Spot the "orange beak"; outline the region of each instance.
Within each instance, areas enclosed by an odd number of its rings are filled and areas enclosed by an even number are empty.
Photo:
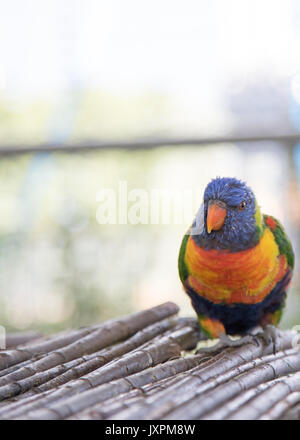
[[[207,221],[207,232],[210,234],[212,230],[220,230],[222,227],[224,223],[226,215],[226,209],[220,206],[216,203],[214,203],[208,206]]]

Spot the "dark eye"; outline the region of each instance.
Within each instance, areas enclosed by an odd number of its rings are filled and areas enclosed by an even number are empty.
[[[239,204],[238,209],[240,210],[244,210],[245,209],[247,204],[246,203],[244,200]]]

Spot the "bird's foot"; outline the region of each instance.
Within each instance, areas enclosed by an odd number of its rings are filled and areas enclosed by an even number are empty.
[[[224,333],[219,333],[219,342],[216,344],[212,346],[206,347],[201,347],[197,352],[197,354],[206,353],[214,353],[218,352],[223,349],[230,347],[235,347],[240,346],[246,343],[253,342],[253,336],[249,334],[244,336],[237,339],[231,339],[229,336]]]
[[[226,348],[231,347],[237,347],[245,344],[250,342],[254,342],[258,343],[257,339],[258,337],[262,339],[266,346],[272,344],[273,348],[273,354],[280,350],[280,345],[281,331],[273,325],[268,325],[263,328],[259,326],[254,328],[247,334],[237,339],[230,338],[227,334],[219,332],[219,342],[212,346],[206,347],[202,347],[196,352],[200,354],[203,353],[216,353]]]
[[[224,344],[225,345],[231,347],[235,347],[243,345],[246,343],[253,342],[253,338],[251,334],[248,334],[237,339],[231,339],[228,335],[224,334],[220,334],[219,336],[220,342],[221,340]]]
[[[200,347],[196,352],[196,354],[213,354],[218,352],[224,348],[225,348],[223,343],[220,341],[215,344],[215,345],[204,347]]]
[[[265,328],[259,327],[258,326],[258,330],[255,335],[262,338],[266,346],[268,346],[272,343],[273,349],[273,354],[275,354],[280,348],[281,331],[273,325],[269,324],[264,327]]]

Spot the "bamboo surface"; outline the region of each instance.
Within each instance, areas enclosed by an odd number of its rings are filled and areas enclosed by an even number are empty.
[[[176,304],[169,302],[144,311],[88,327],[66,331],[56,335],[46,337],[34,332],[9,335],[7,339],[7,348],[0,351],[0,419],[94,419],[125,420],[158,419],[162,420],[223,419],[300,419],[300,349],[294,346],[295,332],[282,330],[276,344],[266,342],[258,334],[242,346],[230,347],[209,354],[195,348],[205,344],[195,318],[181,318],[177,316],[178,308]]]

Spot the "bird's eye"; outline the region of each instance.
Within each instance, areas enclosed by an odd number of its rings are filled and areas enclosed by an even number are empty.
[[[239,204],[238,209],[240,210],[244,210],[246,207],[246,203],[244,200]]]

